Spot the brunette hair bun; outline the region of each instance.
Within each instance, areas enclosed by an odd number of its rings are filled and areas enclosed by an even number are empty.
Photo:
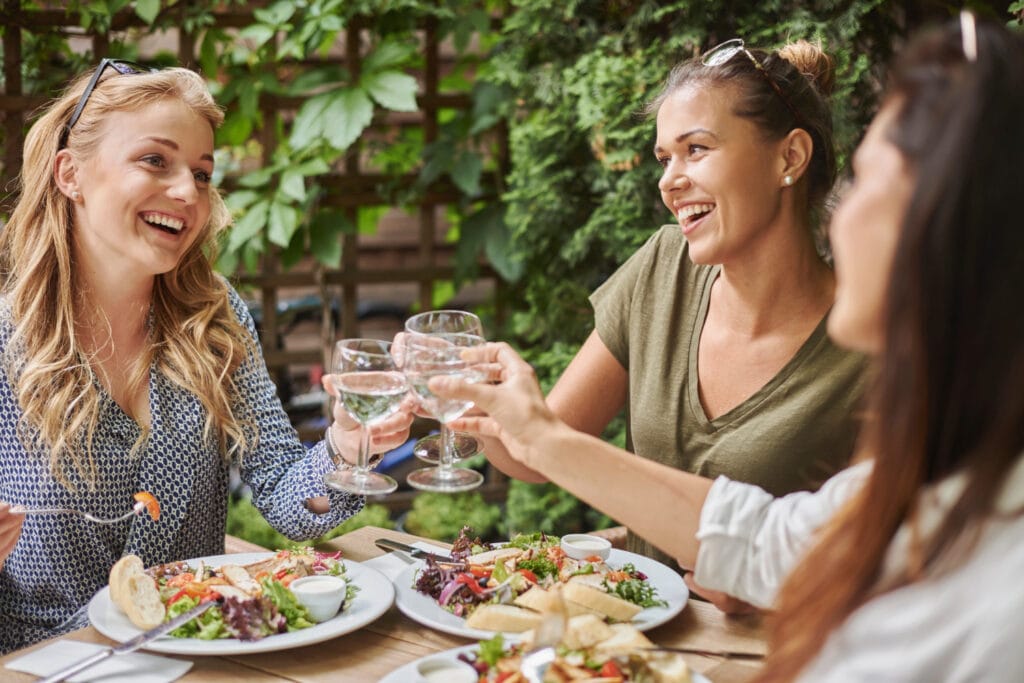
[[[779,56],[789,62],[808,79],[823,96],[829,96],[833,91],[835,84],[835,64],[833,59],[823,51],[820,42],[816,44],[805,40],[799,40],[784,46],[778,50]]]

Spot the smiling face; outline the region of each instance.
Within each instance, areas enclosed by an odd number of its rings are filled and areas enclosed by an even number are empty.
[[[177,99],[164,99],[134,111],[113,112],[105,121],[96,154],[77,163],[75,178],[81,198],[74,206],[75,255],[86,272],[116,272],[118,277],[147,278],[172,270],[200,235],[209,218],[214,135],[210,123]]]
[[[779,223],[781,204],[780,181],[784,174],[783,139],[775,143],[768,141],[754,123],[733,113],[736,92],[733,87],[695,82],[684,86],[667,97],[658,109],[655,154],[664,169],[659,185],[663,202],[677,219],[689,244],[689,255],[694,262],[703,264],[724,263],[736,258],[758,241],[766,238]]]
[[[890,101],[878,113],[853,158],[854,181],[848,186],[833,216],[830,235],[835,262],[836,300],[828,320],[828,332],[835,342],[845,347],[876,354],[882,350],[885,338],[884,322],[886,295],[891,277],[893,257],[914,188],[914,177],[899,150],[886,139],[886,133],[898,110],[898,103]]]

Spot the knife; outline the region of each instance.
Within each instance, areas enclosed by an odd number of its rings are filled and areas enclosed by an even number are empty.
[[[449,556],[433,553],[405,544],[384,538],[379,538],[374,541],[376,545],[382,549],[390,551],[396,550],[404,552],[416,559],[425,559],[430,558],[437,562],[452,564],[462,564]]]
[[[80,661],[62,669],[37,683],[57,683],[114,655],[119,655],[132,652],[153,640],[170,632],[197,617],[213,606],[221,603],[217,601],[210,601],[201,604],[117,646],[108,648]]]

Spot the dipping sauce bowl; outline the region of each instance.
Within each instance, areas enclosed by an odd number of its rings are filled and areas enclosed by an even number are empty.
[[[340,609],[346,596],[347,582],[340,577],[328,575],[317,575],[298,578],[288,586],[300,603],[307,608],[312,620],[316,622],[326,621],[334,617]]]
[[[606,539],[597,536],[585,534],[571,534],[561,537],[561,547],[568,556],[574,559],[581,560],[595,556],[605,561],[609,556],[611,551],[611,543]]]

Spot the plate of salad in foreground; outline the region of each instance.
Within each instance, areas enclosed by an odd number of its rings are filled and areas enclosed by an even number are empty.
[[[582,614],[596,614],[608,623],[630,623],[642,632],[660,625],[675,617],[685,607],[689,592],[681,576],[669,567],[647,557],[613,548],[605,561],[597,556],[576,560],[567,556],[560,546],[560,538],[539,533],[515,535],[505,544],[492,545],[470,538],[470,531],[464,529],[452,547],[453,564],[438,563],[430,559],[411,564],[395,577],[396,605],[405,615],[426,626],[449,634],[483,640],[499,632],[511,637],[534,628],[560,593],[570,617]]]
[[[133,599],[144,609],[151,609],[142,596],[130,594],[144,584],[148,591],[154,583],[167,620],[204,600],[219,599],[222,603],[175,631],[144,646],[148,650],[173,654],[200,655],[244,654],[280,650],[314,644],[357,630],[379,618],[393,603],[395,592],[392,583],[381,573],[354,561],[340,559],[340,553],[320,553],[310,548],[290,551],[233,554],[198,558],[145,569],[144,576],[119,577],[112,571],[111,584],[98,592],[88,604],[88,617],[96,630],[113,640],[124,642],[144,632],[129,617],[123,606]],[[321,574],[340,577],[347,582],[346,596],[339,612],[325,621],[316,623],[287,586],[297,578]],[[117,593],[117,605],[111,595],[112,587]]]
[[[692,670],[678,654],[646,653],[639,649],[602,648],[601,643],[585,637],[584,642],[564,643],[556,648],[556,658],[549,667],[544,681],[616,681],[625,683],[711,683],[705,676]],[[526,644],[511,643],[500,634],[488,640],[426,656],[402,666],[380,679],[379,683],[410,683],[419,680],[418,670],[450,670],[445,667],[456,666],[474,676],[479,683],[526,683],[527,679],[519,672],[522,652],[527,648]],[[623,634],[616,634],[615,638],[621,638]],[[615,628],[626,627],[622,623]]]

